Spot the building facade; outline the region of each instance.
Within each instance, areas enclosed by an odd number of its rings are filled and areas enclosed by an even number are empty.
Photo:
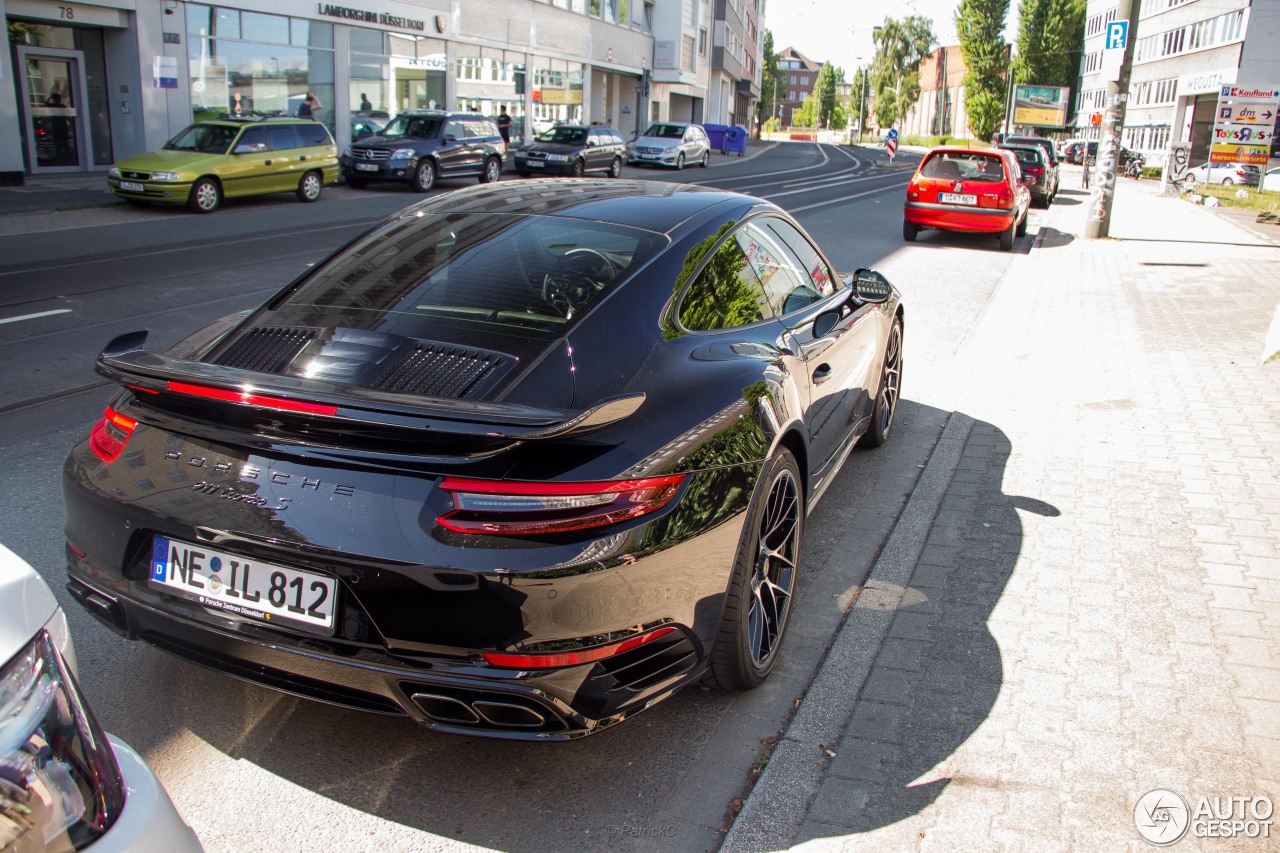
[[[1280,0],[1147,0],[1142,5],[1137,28],[1122,144],[1143,154],[1150,163],[1162,163],[1171,142],[1190,142],[1192,163],[1207,161],[1218,95],[1222,85],[1280,88]],[[1106,81],[1101,71],[1106,24],[1116,19],[1115,0],[1089,0],[1073,133],[1080,138],[1097,139],[1105,103]]]
[[[655,54],[653,33],[657,5],[681,5],[680,0],[347,0],[351,6],[308,0],[228,0],[217,6],[178,0],[0,0],[0,12],[7,24],[8,46],[0,58],[0,180],[19,183],[26,174],[101,171],[117,159],[157,148],[194,119],[228,113],[296,114],[309,91],[319,99],[317,114],[343,147],[362,120],[380,121],[409,108],[461,109],[496,115],[504,109],[514,118],[513,139],[521,139],[556,122],[591,122],[612,125],[628,136],[647,120],[655,92],[641,91]],[[703,0],[683,0],[705,9]]]
[[[805,100],[812,92],[822,65],[810,59],[795,48],[788,47],[778,52],[778,66],[783,78],[779,90],[779,95],[786,95],[776,104],[770,106],[770,115],[778,118],[782,126],[787,127],[791,126],[793,113],[802,106]]]
[[[760,0],[714,0],[713,49],[707,123],[751,127],[760,93],[763,35]]]
[[[959,45],[938,47],[922,60],[919,70],[920,95],[907,114],[899,131],[904,135],[937,136],[965,139],[971,138],[964,106],[964,78],[967,72]]]
[[[649,123],[656,121],[676,121],[700,123],[706,120],[709,82],[711,78],[711,36],[714,26],[712,5],[708,0],[665,0],[655,6],[653,27],[654,55]]]

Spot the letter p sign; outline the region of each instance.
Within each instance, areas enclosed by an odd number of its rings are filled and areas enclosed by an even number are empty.
[[[1119,49],[1123,50],[1127,45],[1128,21],[1115,21],[1108,23],[1106,31],[1105,45],[1105,49]]]

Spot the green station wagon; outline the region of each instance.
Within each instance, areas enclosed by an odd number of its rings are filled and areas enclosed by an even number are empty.
[[[313,202],[320,197],[324,185],[337,182],[339,167],[336,146],[326,127],[318,122],[283,116],[279,117],[225,118],[197,122],[176,135],[162,149],[118,161],[108,172],[108,189],[131,204],[162,203],[185,204],[194,212],[211,213],[227,198],[293,191],[302,202]]]

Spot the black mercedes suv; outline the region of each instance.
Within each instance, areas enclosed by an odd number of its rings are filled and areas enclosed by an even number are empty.
[[[377,134],[358,141],[349,146],[342,156],[342,171],[347,184],[355,188],[366,186],[371,181],[406,181],[412,190],[422,192],[430,191],[438,178],[475,176],[483,183],[499,181],[506,146],[493,119],[477,113],[459,113],[431,110],[409,110],[399,114]]]

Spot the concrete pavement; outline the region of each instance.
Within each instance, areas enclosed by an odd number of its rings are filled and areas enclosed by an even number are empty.
[[[944,398],[919,400],[954,411],[917,488],[810,689],[726,839],[723,850],[1144,850],[1185,830],[1177,850],[1280,850],[1280,610],[1280,362],[1261,364],[1265,337],[1280,300],[1280,228],[1244,230],[1219,213],[1155,195],[1154,182],[1119,181],[1109,240],[1081,240],[1086,195],[1069,188],[1044,217],[1031,252],[1015,260],[944,382],[929,384]],[[908,301],[906,394],[913,375],[938,366],[910,363],[910,282],[901,282]]]

